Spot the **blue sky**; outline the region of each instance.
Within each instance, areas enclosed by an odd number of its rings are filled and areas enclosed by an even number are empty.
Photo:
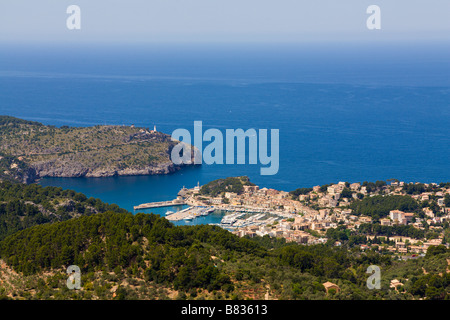
[[[345,0],[210,0],[58,0],[27,1],[23,0],[0,0],[0,41],[5,42],[132,42],[282,42],[329,41],[371,41],[380,39],[389,41],[412,40],[450,41],[450,0],[391,0],[385,1]],[[66,27],[66,8],[73,3],[81,8],[81,30],[70,31]],[[374,4],[381,8],[381,30],[370,30],[366,29],[367,7]]]

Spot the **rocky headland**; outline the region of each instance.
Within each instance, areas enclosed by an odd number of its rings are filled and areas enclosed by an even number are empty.
[[[101,177],[139,175],[168,174],[178,170],[185,165],[176,165],[170,160],[170,152],[177,142],[172,140],[170,135],[146,128],[130,126],[114,126],[70,127],[64,126],[60,128],[7,116],[0,116],[0,179],[20,181],[24,183],[31,183],[42,177]]]

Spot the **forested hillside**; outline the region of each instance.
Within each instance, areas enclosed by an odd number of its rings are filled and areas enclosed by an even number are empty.
[[[263,299],[267,293],[274,299],[449,299],[450,273],[446,273],[450,254],[444,246],[429,249],[426,257],[400,261],[371,249],[363,251],[356,247],[334,246],[333,242],[317,245],[300,245],[275,238],[240,238],[219,227],[210,225],[176,226],[158,215],[139,213],[135,215],[117,207],[69,190],[5,182],[0,185],[0,214],[3,238],[0,242],[0,296],[5,298],[24,299]],[[80,266],[81,274],[81,290],[69,290],[66,285],[66,268],[71,265]],[[381,289],[372,291],[367,288],[367,268],[375,264],[382,270]],[[339,292],[325,290],[324,282],[333,282],[339,286]],[[393,278],[405,284],[397,289],[389,287]]]
[[[88,198],[82,193],[78,193],[72,190],[64,190],[58,187],[44,187],[34,184],[28,185],[13,183],[8,181],[0,183],[0,240],[7,236],[15,232],[35,225],[66,220],[83,215],[89,215],[101,212],[110,211],[124,213],[127,211],[114,204],[110,205],[103,202],[100,199]]]
[[[369,216],[375,219],[379,219],[387,216],[391,210],[399,210],[407,212],[413,212],[420,208],[419,204],[416,200],[409,196],[398,195],[394,195],[386,196],[378,195],[371,197],[367,197],[361,200],[353,202],[350,206],[354,213],[358,215],[362,215]]]
[[[199,193],[211,196],[216,196],[222,194],[226,192],[231,192],[241,194],[244,190],[243,185],[255,185],[250,182],[248,177],[243,176],[241,177],[230,177],[223,179],[218,179],[210,182],[202,186]]]

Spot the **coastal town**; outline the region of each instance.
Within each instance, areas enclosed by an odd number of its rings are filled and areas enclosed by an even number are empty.
[[[343,182],[310,188],[302,188],[291,192],[281,191],[250,184],[244,184],[240,192],[225,191],[212,195],[205,193],[200,185],[190,189],[182,187],[175,201],[190,206],[175,213],[171,212],[165,217],[173,222],[182,219],[190,220],[202,215],[207,215],[214,211],[226,212],[220,224],[220,226],[241,237],[265,236],[283,238],[288,242],[295,242],[301,244],[316,244],[330,241],[328,229],[344,229],[350,232],[359,232],[361,226],[374,224],[384,227],[405,226],[422,232],[427,235],[420,238],[394,234],[385,236],[379,235],[364,234],[367,241],[359,245],[361,250],[374,249],[395,254],[416,256],[427,252],[428,247],[443,244],[446,230],[445,226],[450,220],[450,185],[406,183],[399,181],[392,181],[388,184],[384,182],[370,183],[353,183]],[[353,204],[368,198],[394,196],[406,197],[420,205],[414,212],[398,210],[389,210],[384,217],[378,219],[356,212]],[[340,239],[334,239],[336,246],[342,245]]]

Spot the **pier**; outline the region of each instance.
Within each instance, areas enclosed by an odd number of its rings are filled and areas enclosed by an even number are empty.
[[[134,209],[135,210],[153,208],[165,207],[172,206],[185,205],[186,203],[184,200],[176,199],[168,201],[163,201],[147,203],[141,204],[133,207]]]
[[[196,218],[201,216],[205,216],[209,214],[214,211],[214,207],[198,206],[193,206],[188,208],[187,208],[177,212],[165,216],[166,219],[170,221],[188,220],[188,221]]]

